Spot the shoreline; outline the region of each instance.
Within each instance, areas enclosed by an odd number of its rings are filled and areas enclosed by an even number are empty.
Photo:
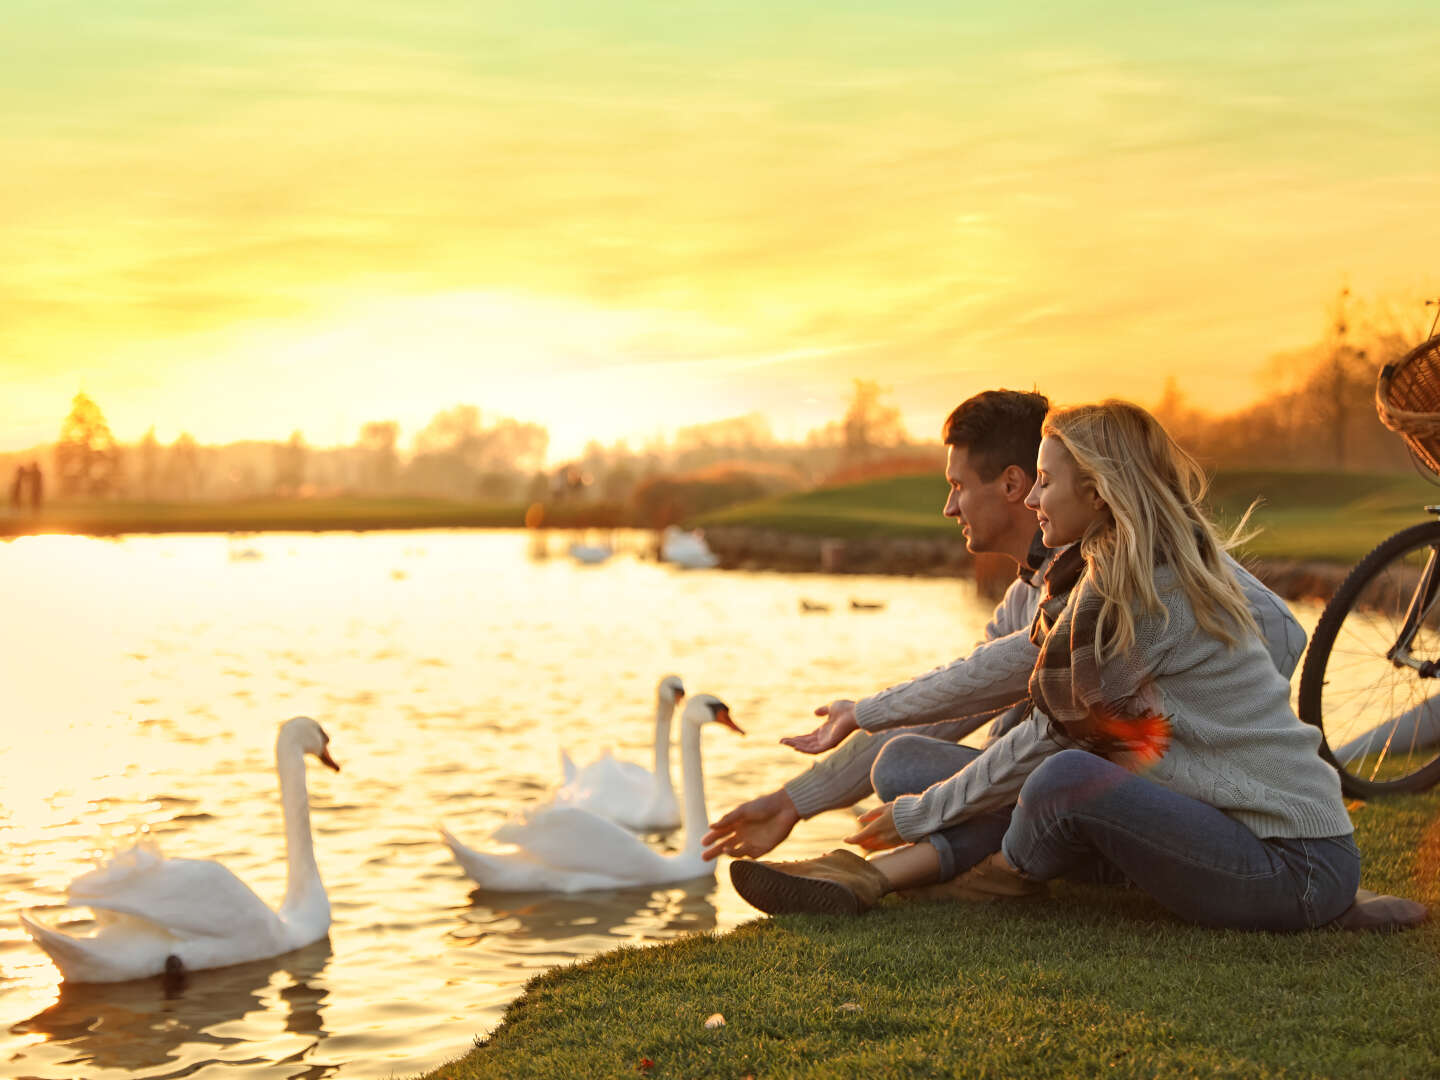
[[[253,508],[204,507],[158,515],[141,512],[100,514],[56,508],[40,515],[0,514],[0,542],[28,535],[83,535],[103,538],[181,533],[208,534],[252,534],[268,532],[349,532],[451,529],[524,529],[523,517],[510,507],[460,507],[444,504],[351,506],[340,512],[291,503],[279,514],[255,514]],[[708,525],[702,531],[719,562],[718,569],[859,575],[973,578],[982,595],[998,599],[1015,575],[1013,564],[1003,556],[971,555],[959,535],[845,537],[742,525]],[[1350,562],[1242,557],[1242,561],[1255,576],[1285,600],[1328,600],[1352,568]],[[646,545],[652,558],[659,549],[659,531],[610,521],[593,512],[554,517],[539,532],[578,532],[620,529],[654,533],[655,542]]]
[[[983,595],[999,597],[1015,575],[1014,564],[1002,556],[973,556],[959,539],[888,537],[844,539],[738,526],[711,526],[703,531],[723,570],[778,570],[787,572],[973,578]],[[1304,560],[1250,559],[1239,559],[1264,584],[1285,600],[1327,601],[1351,571],[1351,564]]]

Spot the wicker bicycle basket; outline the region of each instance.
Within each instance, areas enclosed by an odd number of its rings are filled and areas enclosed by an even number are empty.
[[[1381,370],[1376,386],[1376,406],[1380,420],[1389,429],[1401,435],[1418,461],[1433,472],[1440,474],[1440,334],[1424,342]]]

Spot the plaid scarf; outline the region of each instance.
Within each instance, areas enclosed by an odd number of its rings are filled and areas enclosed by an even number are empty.
[[[1096,649],[1103,598],[1089,583],[1078,543],[1061,553],[1044,575],[1046,590],[1029,635],[1040,651],[1028,685],[1033,705],[1048,715],[1068,739],[1095,753],[1112,758],[1126,757],[1142,763],[1159,759],[1169,746],[1168,719],[1147,708],[1133,711],[1103,699]]]

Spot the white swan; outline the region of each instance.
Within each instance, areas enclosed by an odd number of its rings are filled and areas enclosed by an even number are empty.
[[[687,569],[712,568],[718,565],[719,559],[710,548],[701,531],[697,530],[687,532],[672,525],[666,527],[662,534],[660,557],[662,561],[668,562]]]
[[[340,768],[328,752],[328,737],[315,719],[297,716],[281,725],[275,750],[286,832],[287,889],[279,912],[274,911],[226,867],[212,860],[166,859],[151,842],[118,853],[104,865],[75,879],[68,888],[68,904],[92,909],[98,926],[93,934],[74,935],[41,922],[33,914],[22,912],[19,920],[69,982],[115,982],[186,970],[213,968],[275,956],[325,938],[330,924],[330,907],[317,866],[311,834],[304,754],[310,753],[336,772]]]
[[[701,840],[708,827],[700,751],[701,726],[714,721],[739,732],[725,704],[711,695],[701,693],[690,700],[682,713],[681,734],[685,829],[683,850],[675,855],[661,855],[618,824],[585,810],[565,806],[540,809],[523,820],[504,825],[493,833],[494,840],[519,846],[520,852],[507,854],[481,852],[467,847],[442,827],[442,837],[469,877],[483,888],[500,891],[575,891],[677,882],[713,874],[715,863],[703,861]]]
[[[595,761],[580,769],[563,749],[561,759],[564,784],[555,792],[550,805],[574,807],[591,811],[637,831],[664,830],[677,828],[681,821],[670,770],[671,725],[674,712],[685,692],[681,679],[675,675],[666,675],[657,683],[655,722],[653,772],[636,763],[618,760],[607,750]]]
[[[568,549],[569,555],[581,565],[596,565],[606,562],[613,554],[613,549],[607,544],[588,544],[576,542],[571,544]]]

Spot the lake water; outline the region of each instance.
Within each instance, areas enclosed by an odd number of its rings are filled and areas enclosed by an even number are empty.
[[[601,566],[580,566],[562,555],[536,560],[522,532],[417,533],[150,537],[115,540],[38,536],[0,545],[6,633],[0,671],[6,699],[0,753],[0,871],[9,905],[0,925],[0,1057],[5,1075],[33,1077],[405,1077],[458,1056],[490,1029],[533,974],[617,947],[731,927],[754,916],[721,875],[682,886],[566,896],[477,894],[437,838],[440,821],[475,846],[512,811],[542,796],[557,781],[560,746],[586,761],[605,745],[648,764],[656,680],[672,670],[694,691],[720,695],[748,735],[705,729],[707,799],[713,815],[786,779],[806,763],[775,740],[812,727],[814,705],[889,684],[969,650],[990,611],[967,581],[679,571],[623,553]],[[167,992],[161,980],[69,988],[15,920],[17,909],[60,903],[67,883],[101,855],[148,835],[169,855],[220,859],[272,904],[284,893],[283,833],[272,756],[277,723],[299,713],[321,720],[343,772],[309,769],[317,854],[334,910],[329,940],[278,959],[192,975],[183,990]],[[801,858],[834,847],[852,818],[839,811],[800,825],[781,853]],[[829,613],[801,613],[801,599],[830,605]],[[851,599],[884,605],[880,610],[851,611]]]

